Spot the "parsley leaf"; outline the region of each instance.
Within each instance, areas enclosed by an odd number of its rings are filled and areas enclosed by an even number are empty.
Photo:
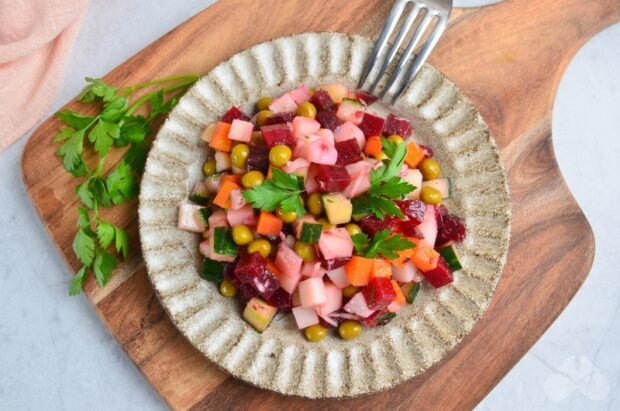
[[[63,157],[63,165],[66,171],[73,173],[81,167],[83,161],[82,158],[83,148],[84,130],[79,130],[74,132],[71,136],[56,152],[57,155]]]
[[[400,176],[400,172],[404,163],[407,148],[405,144],[398,145],[383,138],[382,140],[385,153],[391,158],[386,166],[375,169],[371,169],[371,187],[365,197],[372,211],[377,217],[382,219],[386,216],[395,216],[399,218],[404,218],[404,215],[398,206],[394,204],[393,200],[402,198],[415,189],[415,187],[403,180]]]
[[[60,118],[63,122],[71,127],[76,130],[87,129],[96,119],[96,117],[89,116],[83,115],[68,109],[66,109],[56,113],[56,116]]]
[[[300,180],[294,175],[288,174],[278,169],[272,169],[272,179],[265,181],[260,185],[250,190],[243,191],[244,198],[256,208],[266,211],[273,211],[280,205],[283,212],[296,212],[298,216],[302,216],[306,213],[301,200],[300,194],[303,190]]]
[[[370,242],[370,239],[367,234],[363,233],[359,233],[354,235],[351,237],[355,249],[358,254],[364,254],[364,253]]]
[[[54,137],[53,142],[56,143],[65,141],[71,137],[75,131],[73,128],[64,127],[59,130],[58,134]]]
[[[90,188],[90,179],[84,182],[76,187],[76,192],[78,196],[84,205],[91,209],[93,208],[94,204],[94,195]]]
[[[104,207],[109,207],[112,203],[106,182],[105,178],[98,176],[93,176],[89,184],[90,188],[96,202]]]
[[[109,247],[114,240],[115,236],[115,227],[111,224],[102,220],[97,227],[97,236],[99,243],[101,247],[105,248]]]
[[[89,133],[89,141],[94,144],[94,150],[102,156],[106,156],[109,151],[114,139],[118,138],[120,133],[120,128],[118,124],[109,122],[103,120],[99,120]]]
[[[117,252],[122,253],[124,260],[127,260],[129,252],[129,236],[127,232],[123,230],[118,227],[114,227],[115,233],[115,246]]]
[[[98,249],[93,263],[93,271],[98,284],[100,287],[104,287],[107,283],[112,274],[112,272],[117,266],[117,261],[115,257],[102,249]]]
[[[123,161],[109,175],[106,181],[107,189],[112,202],[117,205],[121,204],[136,197],[138,193],[138,183],[130,167]]]
[[[394,236],[390,230],[385,229],[376,233],[371,243],[369,241],[369,237],[363,233],[354,235],[352,239],[357,252],[364,255],[367,258],[374,258],[378,255],[381,255],[386,258],[391,259],[399,258],[397,252],[415,247],[415,244],[411,242],[400,234],[394,234]]]
[[[78,207],[78,212],[79,216],[77,224],[79,228],[84,229],[90,227],[90,217],[87,210],[82,207]]]
[[[371,178],[371,183],[373,182],[378,183],[389,180],[393,177],[399,176],[401,168],[403,166],[407,148],[405,144],[400,144],[394,152],[387,166],[379,168],[375,170],[373,169],[374,173],[372,173]]]
[[[69,294],[72,296],[79,294],[82,291],[88,270],[88,266],[83,266],[70,281],[69,290]]]
[[[148,143],[143,141],[144,142],[136,143],[132,144],[130,148],[125,152],[124,159],[125,163],[129,165],[136,173],[141,174],[143,173],[146,162],[149,147]]]
[[[121,137],[132,143],[139,143],[145,140],[147,135],[150,134],[151,130],[148,121],[142,116],[128,116],[130,117],[125,117],[120,132]]]
[[[80,229],[77,233],[72,244],[73,250],[79,261],[83,264],[87,266],[91,265],[93,261],[95,249],[95,242],[93,238],[87,234],[84,229]]]
[[[408,194],[416,188],[410,184],[399,177],[392,177],[383,183],[383,184],[371,186],[369,193],[373,196],[383,196],[396,199],[400,199],[404,196]]]
[[[384,137],[381,137],[382,145],[385,153],[390,159],[394,157],[399,146],[396,142],[389,141],[389,140]]]
[[[385,218],[387,216],[395,216],[401,219],[405,217],[401,209],[392,201],[394,200],[381,196],[374,196],[370,195],[367,199],[369,205],[371,209],[376,216],[381,219]]]
[[[298,216],[302,216],[305,214],[305,210],[303,204],[299,195],[290,196],[286,199],[280,203],[281,208],[283,212],[295,212]]]
[[[124,97],[116,97],[104,105],[104,109],[101,115],[101,119],[111,122],[116,122],[126,115],[125,114],[128,108],[128,99]]]
[[[102,79],[96,78],[92,78],[86,77],[86,81],[90,84],[84,88],[78,96],[78,100],[86,103],[93,102],[98,97],[105,101],[109,101],[113,99],[118,89],[105,83]]]

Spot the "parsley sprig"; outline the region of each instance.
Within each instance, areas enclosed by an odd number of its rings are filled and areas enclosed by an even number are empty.
[[[283,212],[294,212],[301,217],[306,213],[302,203],[300,195],[304,189],[302,184],[299,178],[292,174],[288,174],[281,170],[273,168],[272,171],[272,179],[265,180],[262,184],[252,189],[243,192],[244,198],[256,208],[266,211],[274,211],[279,205]]]
[[[385,229],[377,232],[372,240],[364,233],[359,233],[352,236],[352,240],[357,253],[368,258],[373,258],[379,255],[389,259],[399,258],[397,252],[415,247],[415,244],[398,234],[394,234],[393,236],[390,230]]]
[[[73,242],[73,251],[82,265],[70,283],[69,292],[73,296],[81,292],[88,274],[92,271],[99,286],[105,286],[118,264],[118,258],[127,259],[129,252],[129,237],[126,231],[100,217],[100,209],[122,204],[136,197],[138,193],[138,182],[144,168],[149,145],[148,137],[152,131],[152,124],[158,117],[171,111],[184,91],[199,78],[195,75],[181,75],[154,80],[129,87],[118,88],[111,86],[101,79],[86,78],[88,85],[77,98],[79,102],[97,104],[100,109],[98,115],[88,115],[65,109],[55,114],[65,125],[53,139],[53,143],[63,143],[55,153],[62,158],[64,169],[77,178],[85,178],[76,188],[76,194],[83,205],[78,208],[78,230]],[[108,174],[104,173],[105,161],[113,147],[126,149],[122,160]],[[130,105],[130,97],[140,91],[161,84],[170,84],[145,94]],[[145,115],[135,113],[147,103],[150,108]],[[92,149],[95,158],[86,160],[86,151]],[[165,96],[173,91],[170,97]]]
[[[382,137],[382,143],[385,153],[390,159],[386,166],[375,169],[371,169],[371,189],[363,196],[371,210],[378,218],[382,219],[388,216],[395,216],[400,218],[404,218],[403,213],[393,200],[403,198],[416,188],[402,179],[399,174],[405,160],[407,149],[406,144],[397,144]]]

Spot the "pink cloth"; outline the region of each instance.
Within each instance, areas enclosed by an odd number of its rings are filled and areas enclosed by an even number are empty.
[[[0,0],[0,151],[16,140],[35,124],[45,113],[56,95],[62,76],[64,64],[77,34],[80,22],[88,4],[88,0]]]

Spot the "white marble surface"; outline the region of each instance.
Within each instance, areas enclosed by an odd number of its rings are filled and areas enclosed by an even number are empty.
[[[620,227],[620,217],[614,209],[619,205],[620,141],[617,137],[620,126],[620,78],[617,74],[620,63],[620,24],[600,34],[580,52],[565,75],[557,99],[553,122],[554,144],[563,173],[593,225],[597,241],[596,259],[590,277],[566,310],[534,347],[479,406],[480,410],[556,409],[583,410],[620,409],[620,350],[620,277],[616,271],[620,264],[620,254],[617,250],[616,232]],[[0,323],[0,409],[103,410],[165,409],[165,406],[100,322],[84,297],[70,298],[66,294],[68,271],[42,227],[25,193],[19,170],[20,157],[26,138],[0,154]],[[93,3],[85,20],[74,50],[61,91],[50,113],[76,94],[83,85],[82,77],[102,75],[140,49],[212,2],[193,0],[133,0],[106,0]],[[481,4],[486,0],[456,1],[462,5]]]

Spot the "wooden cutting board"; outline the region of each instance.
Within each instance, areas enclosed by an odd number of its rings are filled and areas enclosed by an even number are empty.
[[[136,202],[109,211],[104,217],[129,229],[135,250],[128,263],[120,267],[107,287],[101,290],[90,280],[85,291],[105,325],[165,401],[174,409],[286,408],[323,409],[379,408],[394,409],[465,409],[474,407],[533,345],[566,306],[586,278],[594,256],[594,237],[589,225],[562,178],[554,156],[551,135],[552,106],[562,74],[576,51],[597,32],[620,20],[620,3],[616,0],[585,2],[581,0],[509,0],[482,9],[455,9],[450,26],[430,60],[465,92],[486,119],[502,152],[509,178],[513,207],[513,232],[507,266],[489,309],[470,334],[449,356],[424,374],[392,390],[365,397],[343,400],[310,400],[287,397],[254,388],[232,378],[208,361],[179,334],[163,311],[148,280],[139,251]],[[307,31],[340,31],[376,36],[392,4],[383,0],[360,0],[336,1],[220,0],[129,59],[105,77],[115,85],[133,84],[158,77],[185,72],[204,73],[224,59],[252,45],[276,37]],[[77,217],[73,178],[64,172],[51,141],[61,122],[51,117],[36,130],[24,150],[22,165],[25,184],[44,225],[73,272],[79,267],[71,249]],[[79,108],[75,102],[67,107]]]

